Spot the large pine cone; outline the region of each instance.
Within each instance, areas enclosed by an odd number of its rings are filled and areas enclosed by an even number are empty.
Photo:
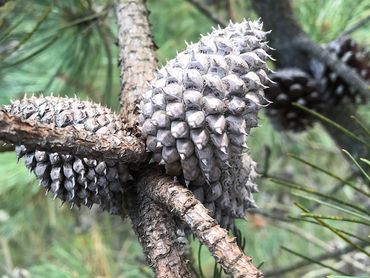
[[[303,71],[297,68],[287,68],[285,69],[279,70],[269,76],[275,83],[270,85],[265,91],[266,98],[272,102],[268,107],[266,112],[274,126],[279,130],[289,130],[299,132],[304,130],[313,124],[315,119],[304,111],[292,105],[292,103],[296,102],[309,108],[318,111],[320,111],[323,104],[321,96],[317,91],[317,84],[313,78]]]
[[[153,159],[165,166],[167,174],[179,177],[180,181],[187,185],[208,208],[222,226],[229,228],[237,217],[244,217],[246,209],[255,206],[251,193],[256,192],[254,163],[245,152],[246,137],[252,127],[257,127],[257,113],[262,99],[266,81],[266,61],[269,57],[266,51],[265,33],[259,22],[245,21],[239,24],[230,24],[227,28],[215,30],[210,34],[201,38],[198,43],[189,45],[185,51],[180,53],[163,68],[158,73],[156,80],[151,83],[151,88],[146,94],[141,104],[141,117],[142,131],[146,139],[148,151],[153,152]]]
[[[362,103],[366,100],[357,93],[341,78],[329,68],[327,67],[319,61],[313,60],[311,63],[311,70],[313,75],[319,86],[319,90],[323,93],[323,101],[328,105],[336,105],[344,101],[349,101],[356,104]],[[338,39],[327,44],[326,47],[329,51],[335,54],[339,59],[357,72],[370,86],[370,55],[352,39],[348,37]]]
[[[16,154],[18,158],[24,157],[26,167],[35,174],[40,181],[40,185],[64,202],[68,202],[76,206],[85,205],[90,207],[95,203],[112,214],[123,215],[122,207],[123,189],[122,185],[131,179],[127,166],[113,161],[105,161],[41,151],[30,151],[24,145],[16,146]],[[73,126],[77,129],[89,131],[99,134],[115,136],[119,138],[126,135],[120,118],[109,109],[90,102],[58,97],[33,97],[15,101],[10,105],[4,108],[8,113],[25,119],[53,125],[60,127]]]

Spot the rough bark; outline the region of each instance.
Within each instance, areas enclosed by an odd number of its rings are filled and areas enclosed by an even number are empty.
[[[57,128],[53,125],[41,124],[35,121],[29,121],[18,118],[0,110],[0,139],[8,143],[25,145],[30,150],[34,149],[71,154],[82,157],[101,158],[112,160],[120,160],[121,162],[136,163],[146,161],[148,156],[145,150],[145,145],[142,140],[133,136],[126,136],[122,138],[115,138],[111,136],[97,135],[91,132],[79,130],[72,127]]]
[[[293,13],[289,0],[282,0],[278,1],[272,0],[253,0],[252,3],[254,8],[261,18],[264,23],[265,29],[272,30],[270,37],[271,46],[276,50],[273,55],[277,60],[276,64],[278,68],[289,67],[297,67],[308,71],[310,58],[318,58],[344,79],[347,83],[359,92],[365,95],[369,96],[369,89],[365,82],[349,67],[335,57],[329,54],[309,39],[308,35],[304,32],[295,19]],[[333,107],[328,107],[323,114],[352,132],[356,133],[357,128],[350,116],[356,114],[355,106],[344,104]],[[324,125],[328,132],[339,147],[347,150],[357,157],[369,157],[369,150],[349,139],[347,135],[328,125]]]
[[[263,274],[251,263],[252,259],[244,254],[236,244],[235,238],[228,236],[227,231],[219,226],[213,218],[209,216],[208,211],[194,196],[191,191],[185,188],[170,178],[158,175],[158,170],[154,169],[150,169],[138,179],[138,188],[145,188],[145,193],[156,201],[166,205],[166,206],[190,227],[192,231],[198,238],[210,251],[218,263],[222,266],[225,271],[233,277],[263,277]]]
[[[168,210],[158,204],[153,202],[149,197],[143,194],[143,190],[136,192],[136,188],[131,188],[129,195],[129,213],[136,233],[143,248],[147,258],[157,277],[164,277],[168,278],[185,277],[194,277],[188,268],[188,261],[182,255],[181,248],[176,242],[175,223],[173,217]]]
[[[148,82],[153,78],[156,67],[156,59],[154,51],[155,48],[152,39],[149,26],[147,11],[143,1],[124,0],[117,2],[116,9],[118,28],[118,38],[120,49],[119,63],[121,71],[121,116],[129,126],[133,127],[137,126],[137,105],[148,87]],[[193,277],[188,267],[186,259],[176,242],[175,224],[172,215],[161,205],[153,202],[147,195],[143,194],[144,188],[131,189],[127,202],[129,214],[135,231],[143,248],[143,250],[149,263],[153,268],[157,277]]]
[[[153,79],[156,67],[155,46],[152,39],[148,20],[147,19],[148,14],[145,6],[142,0],[122,0],[117,2],[116,9],[118,29],[118,41],[120,49],[119,54],[119,61],[121,80],[121,91],[120,102],[122,107],[121,112],[122,117],[126,120],[129,126],[135,126],[137,123],[137,105],[140,102],[142,94],[147,90],[148,82]]]

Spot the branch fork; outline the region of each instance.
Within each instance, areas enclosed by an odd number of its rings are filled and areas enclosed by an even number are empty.
[[[133,226],[149,262],[155,271],[157,277],[192,277],[194,273],[190,269],[188,261],[176,240],[176,229],[174,216],[178,217],[186,223],[203,244],[207,246],[212,254],[226,272],[235,277],[263,277],[262,273],[251,263],[251,258],[245,255],[236,243],[235,238],[229,236],[226,230],[220,227],[213,218],[209,216],[208,211],[194,196],[192,192],[170,178],[161,174],[157,166],[145,166],[149,157],[145,150],[145,144],[143,140],[133,135],[121,137],[113,141],[111,136],[97,135],[91,132],[77,130],[73,127],[59,128],[29,120],[23,120],[0,110],[0,139],[8,143],[25,145],[28,149],[41,150],[72,154],[78,156],[122,161],[126,163],[134,163],[147,168],[139,173],[135,185],[127,189],[125,204],[128,209]],[[137,125],[137,104],[147,89],[148,83],[154,76],[156,68],[155,46],[152,40],[147,15],[147,11],[143,0],[117,0],[116,7],[120,53],[119,63],[121,71],[121,115],[127,125],[134,129]]]

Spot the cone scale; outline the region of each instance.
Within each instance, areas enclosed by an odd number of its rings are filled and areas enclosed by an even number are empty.
[[[95,204],[108,211],[112,214],[122,215],[123,185],[131,179],[127,165],[112,161],[104,161],[68,155],[35,150],[28,150],[24,145],[18,145],[15,150],[18,159],[23,158],[29,171],[34,173],[42,186],[55,197],[78,207],[82,205],[89,207]],[[77,130],[83,130],[101,134],[110,135],[119,138],[125,135],[124,127],[118,115],[114,114],[110,109],[85,101],[56,97],[32,97],[14,101],[10,106],[5,106],[5,110],[12,115],[46,124],[50,124],[60,128],[73,125]]]
[[[186,50],[177,54],[176,58],[168,62],[166,66],[159,70],[156,78],[151,84],[140,105],[140,121],[143,135],[147,143],[147,150],[153,153],[153,159],[165,167],[167,174],[178,177],[181,182],[192,190],[197,198],[202,201],[219,223],[225,227],[232,227],[235,218],[245,217],[245,210],[255,206],[252,193],[257,191],[254,181],[256,177],[255,164],[246,152],[246,138],[252,128],[257,126],[257,112],[264,100],[263,90],[268,79],[266,62],[270,57],[266,52],[268,48],[265,39],[266,35],[260,22],[244,21],[240,23],[231,24],[224,29],[215,29],[212,33],[202,37],[198,43],[188,45]]]

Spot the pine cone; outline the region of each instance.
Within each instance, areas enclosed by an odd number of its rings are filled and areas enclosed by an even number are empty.
[[[66,201],[78,206],[83,205],[90,207],[94,204],[98,204],[103,209],[108,210],[111,214],[122,215],[122,206],[123,190],[122,185],[132,178],[126,165],[112,161],[105,161],[35,150],[28,150],[24,145],[16,146],[16,154],[19,159],[23,157],[27,168],[34,173],[40,181],[40,185],[64,202]],[[86,101],[56,97],[32,97],[15,101],[10,105],[5,107],[6,111],[12,115],[46,124],[52,124],[60,128],[68,126],[73,126],[77,129],[89,131],[99,134],[111,135],[119,138],[126,135],[121,121],[118,116],[109,109]]]
[[[257,126],[257,113],[263,97],[264,84],[267,80],[266,69],[266,61],[269,57],[266,52],[267,46],[265,39],[266,33],[262,31],[260,22],[245,21],[239,24],[230,24],[227,28],[215,30],[210,34],[201,38],[198,43],[189,45],[185,51],[180,53],[163,68],[159,71],[155,81],[151,82],[151,88],[145,95],[141,105],[141,121],[143,134],[146,138],[148,151],[152,152],[154,160],[164,165],[168,175],[176,176],[194,192],[195,196],[205,204],[223,227],[230,227],[236,217],[244,217],[244,210],[255,205],[251,193],[256,191],[254,180],[254,164],[246,153],[244,155],[246,138],[251,128]],[[248,161],[247,165],[242,164],[244,160]]]
[[[344,101],[348,101],[355,104],[359,104],[365,102],[366,100],[358,94],[341,78],[329,68],[319,61],[317,60],[311,60],[311,70],[313,75],[319,86],[319,90],[323,93],[323,100],[326,104],[331,106],[336,105]],[[344,63],[352,68],[370,85],[370,55],[352,39],[348,37],[345,37],[331,42],[326,45],[326,49],[333,53]]]
[[[285,69],[279,70],[269,76],[275,83],[265,90],[266,98],[272,102],[269,106],[266,112],[275,127],[279,130],[285,129],[297,132],[302,131],[312,125],[314,121],[313,117],[300,109],[293,106],[292,103],[296,102],[309,108],[320,112],[323,105],[321,97],[316,88],[317,86],[315,80],[303,71],[297,68],[287,68]]]

